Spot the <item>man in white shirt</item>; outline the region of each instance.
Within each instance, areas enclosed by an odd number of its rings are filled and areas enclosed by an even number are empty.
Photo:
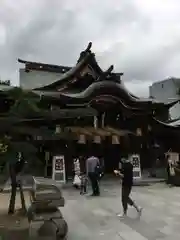
[[[86,172],[90,180],[92,188],[93,194],[92,192],[92,196],[99,196],[100,194],[99,184],[98,179],[99,177],[97,172],[97,168],[100,164],[99,159],[96,157],[93,156],[89,157],[86,161]]]

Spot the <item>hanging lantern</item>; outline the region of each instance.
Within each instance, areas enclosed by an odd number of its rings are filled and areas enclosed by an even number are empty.
[[[84,134],[81,134],[79,137],[78,143],[81,144],[85,144],[86,143],[86,139]]]
[[[43,139],[42,136],[36,136],[36,140],[40,140],[39,141]]]
[[[117,135],[113,135],[112,138],[112,144],[120,144],[120,140],[118,136]]]
[[[94,143],[99,144],[101,143],[101,137],[99,136],[94,136]]]
[[[60,125],[56,125],[55,133],[57,134],[61,133],[61,129]]]
[[[150,125],[148,125],[148,131],[151,131],[152,129]]]
[[[142,136],[142,133],[141,128],[137,128],[136,133],[137,136]]]

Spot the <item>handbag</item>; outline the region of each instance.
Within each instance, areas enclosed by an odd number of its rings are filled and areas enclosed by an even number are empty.
[[[81,180],[79,176],[77,175],[74,176],[73,185],[76,186],[80,187],[81,183]]]

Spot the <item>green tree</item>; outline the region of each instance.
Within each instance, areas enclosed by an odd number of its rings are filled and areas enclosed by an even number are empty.
[[[25,91],[20,88],[15,87],[10,90],[6,91],[6,97],[14,101],[10,109],[6,112],[0,114],[0,138],[1,140],[0,145],[1,165],[9,165],[9,174],[11,181],[12,185],[11,190],[11,196],[9,206],[9,214],[14,213],[15,207],[15,203],[17,184],[17,176],[23,169],[25,165],[25,162],[29,163],[33,161],[37,160],[37,148],[34,144],[33,138],[35,134],[37,136],[42,136],[45,140],[48,136],[48,138],[53,140],[54,139],[59,140],[63,135],[63,138],[68,136],[73,137],[69,132],[62,134],[56,134],[51,130],[49,130],[47,126],[49,123],[52,124],[56,122],[65,117],[70,112],[66,111],[51,111],[41,108],[40,100],[39,96],[30,91]],[[72,111],[73,118],[83,114],[83,112]],[[25,207],[22,200],[22,207],[26,208]],[[33,123],[36,123],[36,127],[34,127]]]
[[[37,106],[38,101],[39,97],[34,94],[30,92],[26,92],[19,88],[14,88],[6,92],[7,96],[13,99],[14,103],[8,112],[4,113],[0,115],[0,132],[1,142],[0,146],[1,164],[8,164],[9,168],[9,174],[11,181],[11,196],[9,206],[9,214],[14,213],[15,207],[15,203],[17,184],[17,176],[22,170],[24,166],[24,163],[35,159],[37,150],[28,137],[31,134],[27,131],[26,133],[26,128],[24,128],[24,132],[19,131],[19,127],[26,126],[26,121],[38,115],[41,110]]]

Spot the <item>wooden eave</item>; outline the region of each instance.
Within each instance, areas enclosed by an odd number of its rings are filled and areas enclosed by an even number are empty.
[[[112,135],[104,129],[102,128],[87,127],[86,126],[86,130],[87,130],[92,133],[92,135],[96,136],[105,137]]]
[[[36,141],[47,140],[54,140],[69,139],[74,140],[78,138],[77,134],[69,131],[63,131],[59,133],[55,133],[53,130],[45,129],[40,129],[27,126],[23,126],[21,127],[15,127],[11,128],[10,132],[12,133],[24,135],[35,137],[41,137]]]
[[[97,116],[98,112],[94,109],[89,107],[90,108],[85,108],[67,109],[60,109],[58,110],[44,111],[40,117],[47,119],[46,118],[51,120],[70,118],[87,117]]]
[[[133,135],[137,135],[136,134],[130,131],[126,130],[119,130],[108,126],[103,129],[107,129],[105,130],[111,134],[111,135],[115,135],[120,137],[131,134]]]
[[[72,133],[76,133],[78,135],[84,135],[90,137],[99,136],[103,138],[107,136],[110,136],[111,134],[103,129],[102,128],[98,128],[96,129],[93,127],[83,127],[85,128],[79,127],[67,127],[68,130],[74,132]]]
[[[70,126],[65,128],[67,129],[78,135],[84,135],[89,137],[100,136],[101,138],[110,137],[114,135],[121,137],[130,134],[135,135],[135,133],[125,130],[118,130],[110,127],[102,128],[87,127],[81,128],[83,127],[72,127]]]
[[[93,136],[92,132],[87,130],[86,128],[78,127],[67,127],[65,128],[69,130],[67,131],[71,131],[71,132],[76,134],[79,135],[85,135],[90,137]]]
[[[76,109],[63,109],[51,111],[46,111],[42,113],[39,113],[37,117],[34,117],[24,118],[17,115],[18,116],[15,115],[1,114],[0,119],[2,131],[5,128],[9,127],[7,126],[18,125],[28,124],[30,125],[34,123],[39,124],[47,123],[51,124],[52,122],[56,122],[60,121],[64,119],[74,119],[80,117],[80,118],[87,117],[92,117],[97,115],[98,114],[96,110],[92,108],[80,108]]]

